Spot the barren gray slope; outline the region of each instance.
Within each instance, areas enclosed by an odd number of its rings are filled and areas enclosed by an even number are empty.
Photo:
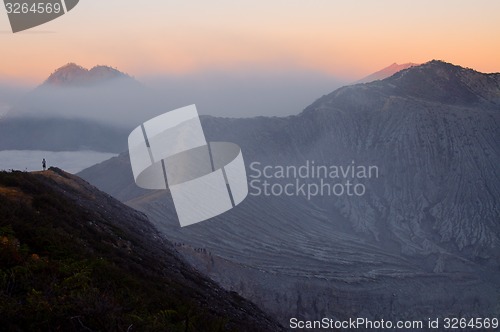
[[[278,165],[301,165],[308,159],[324,165],[345,165],[355,160],[357,164],[378,165],[381,177],[366,182],[367,192],[363,197],[320,197],[309,201],[300,197],[249,197],[241,206],[210,221],[182,229],[178,228],[175,213],[166,193],[134,191],[126,155],[84,171],[81,175],[110,193],[147,213],[172,240],[204,248],[216,255],[216,259],[193,256],[193,262],[203,267],[217,280],[271,309],[282,319],[296,314],[316,318],[322,313],[343,316],[363,313],[369,316],[416,317],[427,315],[429,310],[436,316],[461,311],[473,314],[498,313],[500,250],[500,173],[500,79],[498,74],[487,75],[441,62],[434,61],[398,73],[383,81],[345,87],[319,99],[298,116],[283,118],[227,119],[206,118],[203,124],[209,140],[231,141],[241,145],[247,166],[253,161]]]

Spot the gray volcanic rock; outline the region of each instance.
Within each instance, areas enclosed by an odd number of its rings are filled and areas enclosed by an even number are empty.
[[[316,196],[309,200],[302,196],[250,196],[238,207],[209,221],[179,229],[171,197],[165,192],[147,192],[134,188],[127,154],[82,171],[81,176],[105,191],[147,214],[168,237],[179,244],[190,261],[229,289],[235,290],[271,311],[286,325],[290,316],[317,319],[323,316],[345,318],[360,316],[398,319],[455,316],[466,313],[472,317],[498,315],[500,292],[500,156],[500,74],[485,74],[438,61],[431,62],[402,71],[382,81],[343,87],[319,99],[297,116],[281,118],[227,119],[207,117],[202,120],[208,141],[232,141],[241,146],[249,175],[255,175],[249,164],[300,166],[313,161],[317,165],[371,165],[379,167],[379,178],[362,179],[367,192],[361,196]],[[275,183],[286,183],[289,179],[270,179]],[[302,179],[306,183],[315,183],[318,179]],[[199,255],[199,248],[207,251],[209,255]]]

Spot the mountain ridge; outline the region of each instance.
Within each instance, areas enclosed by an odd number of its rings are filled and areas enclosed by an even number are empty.
[[[82,177],[149,216],[159,229],[175,241],[206,249],[222,259],[211,261],[193,259],[197,266],[228,288],[248,297],[274,313],[286,325],[286,317],[297,315],[313,319],[327,312],[346,318],[362,314],[371,317],[427,317],[428,300],[438,296],[440,301],[431,303],[435,314],[442,317],[451,312],[498,313],[497,300],[500,242],[499,208],[500,188],[497,166],[500,162],[500,141],[499,74],[484,74],[439,61],[432,61],[420,66],[409,68],[383,80],[343,87],[317,100],[298,115],[285,118],[235,119],[204,117],[202,123],[208,141],[232,141],[240,146],[250,175],[249,164],[256,161],[264,165],[303,165],[305,160],[313,160],[318,165],[343,165],[355,160],[357,164],[378,165],[382,176],[366,183],[367,194],[357,198],[320,196],[309,201],[300,197],[250,196],[236,208],[211,220],[179,230],[175,220],[175,209],[167,192],[146,192],[135,187],[126,153],[81,172]],[[338,293],[353,306],[348,309],[335,306]],[[264,272],[250,273],[245,265]],[[235,262],[229,273],[227,261]]]
[[[339,99],[334,102],[339,107],[358,105],[365,107],[378,108],[383,94],[400,98],[415,98],[450,105],[458,105],[462,104],[472,106],[479,104],[483,107],[496,107],[500,102],[500,73],[481,73],[469,68],[465,68],[438,60],[432,60],[421,65],[411,67],[400,71],[391,76],[381,80],[365,83],[361,83],[342,87],[320,98],[305,108],[304,112],[308,112],[328,100]],[[356,99],[361,94],[364,98]]]

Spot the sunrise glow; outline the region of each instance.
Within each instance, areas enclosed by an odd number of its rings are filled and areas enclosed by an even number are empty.
[[[440,59],[484,72],[500,72],[500,31],[498,21],[500,1],[423,1],[413,3],[398,1],[286,1],[192,1],[188,3],[177,1],[158,1],[140,2],[125,0],[85,0],[74,10],[62,18],[28,31],[15,34],[11,34],[6,14],[0,11],[0,80],[7,80],[36,83],[45,78],[53,70],[68,62],[75,62],[88,67],[98,64],[112,65],[135,76],[177,74],[218,70],[225,71],[306,69],[351,79],[359,78],[395,62],[425,62],[432,59]]]

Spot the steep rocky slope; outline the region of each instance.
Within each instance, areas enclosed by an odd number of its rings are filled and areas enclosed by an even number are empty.
[[[249,196],[238,208],[201,224],[179,229],[171,200],[167,192],[148,192],[135,188],[126,154],[83,171],[82,176],[112,195],[145,212],[171,240],[190,245],[181,247],[192,262],[228,288],[235,290],[274,312],[285,323],[292,315],[314,319],[324,315],[346,318],[360,315],[398,319],[466,314],[472,316],[499,315],[500,281],[500,145],[500,74],[484,74],[437,60],[399,72],[384,80],[344,87],[319,99],[297,116],[282,118],[228,119],[204,118],[203,124],[208,140],[235,142],[242,147],[248,174],[252,174],[249,164],[297,166],[313,161],[318,165],[373,165],[379,168],[379,177],[362,180],[367,192],[361,196],[316,196],[309,200],[302,196]],[[189,247],[205,249],[213,255],[206,256]],[[304,179],[305,183],[314,183],[316,179]],[[282,179],[270,179],[276,183],[284,183]]]
[[[186,264],[169,242],[162,237],[144,215],[126,206],[82,180],[56,168],[45,172],[31,173],[16,172],[10,173],[0,172],[0,302],[0,325],[4,331],[34,331],[38,330],[89,331],[274,331],[282,329],[254,305],[235,294],[227,292]]]

